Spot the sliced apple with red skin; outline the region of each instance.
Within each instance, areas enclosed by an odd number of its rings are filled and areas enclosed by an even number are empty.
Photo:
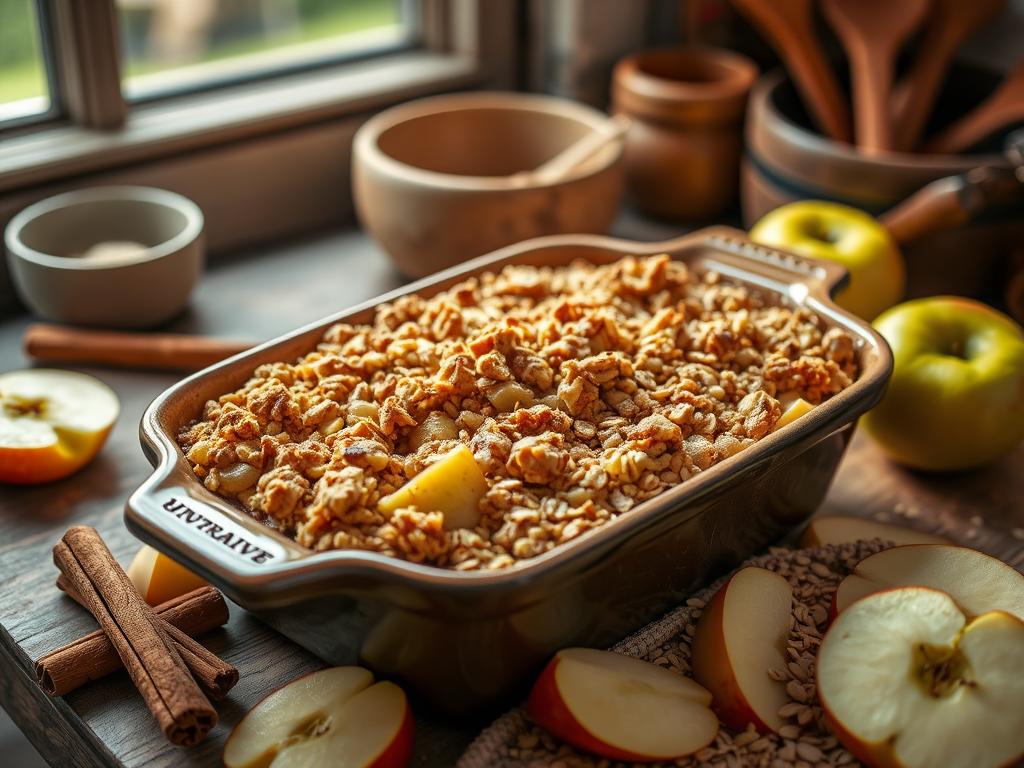
[[[718,720],[708,707],[711,697],[706,690],[689,678],[647,662],[612,652],[581,648],[570,648],[558,652],[545,668],[532,689],[527,704],[528,713],[536,723],[564,741],[584,751],[614,760],[633,761],[669,760],[696,752],[709,744],[718,732]]]
[[[1017,764],[1024,754],[1024,622],[1007,612],[991,611],[970,620],[948,594],[925,587],[904,587],[871,594],[840,614],[825,636],[817,658],[817,687],[825,717],[837,737],[855,757],[870,766],[913,768],[995,768]]]
[[[783,684],[771,679],[768,673],[769,668],[784,669],[787,661],[785,653],[792,607],[792,589],[787,580],[775,573],[759,567],[747,567],[737,572],[718,591],[705,608],[698,622],[692,644],[691,663],[695,680],[708,689],[713,698],[712,706],[722,722],[734,730],[743,732],[750,723],[760,732],[776,732],[784,724],[778,714],[778,709],[789,701]]]
[[[249,711],[228,736],[222,759],[226,768],[263,768],[267,766],[337,766],[341,768],[401,768],[410,762],[414,735],[412,713],[404,692],[391,682],[374,682],[373,675],[365,668],[351,666],[327,668],[296,679],[270,694]]]
[[[127,575],[141,595],[149,605],[155,606],[209,584],[206,581],[169,557],[144,544],[133,559],[127,571]]]
[[[857,600],[875,592],[896,587],[909,586],[929,587],[948,593],[971,619],[992,610],[1003,610],[1024,620],[1024,575],[996,558],[970,548],[951,545],[933,545],[923,544],[897,547],[881,551],[862,560],[840,584],[833,601],[833,615],[840,614]]]
[[[909,528],[851,516],[820,516],[812,519],[801,536],[800,543],[802,547],[814,547],[828,545],[836,545],[878,539],[892,542],[897,545],[914,544],[952,544],[949,540],[935,534],[926,533]]]

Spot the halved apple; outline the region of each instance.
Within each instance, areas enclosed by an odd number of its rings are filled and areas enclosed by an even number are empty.
[[[706,690],[689,678],[647,662],[612,652],[581,648],[569,648],[558,652],[540,675],[529,696],[527,709],[531,719],[560,739],[590,753],[615,760],[636,761],[667,760],[696,752],[711,742],[718,732],[718,720],[708,707],[711,697]]]
[[[391,513],[401,507],[414,506],[423,512],[438,511],[443,514],[445,529],[473,528],[479,520],[478,503],[488,489],[485,478],[470,449],[464,445],[459,445],[411,479],[393,493],[379,500],[378,508],[385,513]]]
[[[897,547],[881,551],[862,560],[840,584],[833,601],[833,614],[841,613],[857,600],[867,595],[894,587],[909,586],[929,587],[948,593],[971,619],[992,610],[1003,610],[1024,620],[1024,575],[996,558],[970,548],[951,545],[920,544]]]
[[[224,748],[223,761],[226,768],[263,768],[267,766],[343,766],[347,768],[400,768],[408,764],[412,754],[413,718],[405,694],[398,686],[388,682],[374,683],[373,675],[366,669],[351,666],[327,668],[296,679],[270,694],[248,712],[229,735]]]
[[[169,557],[147,545],[143,545],[137,553],[127,570],[127,575],[143,598],[150,605],[155,606],[208,584],[206,581]]]
[[[81,373],[49,369],[29,369],[0,375],[0,482],[29,484],[51,481],[70,475],[90,462],[102,447],[119,413],[119,401],[113,390],[95,378]]]
[[[909,528],[851,516],[822,516],[812,518],[800,539],[801,546],[808,547],[851,543],[861,540],[879,539],[892,542],[898,545],[911,544],[951,544],[949,540],[935,534],[926,533]]]
[[[694,679],[712,693],[712,705],[722,722],[734,730],[742,731],[751,723],[759,732],[776,731],[784,724],[778,713],[779,708],[789,701],[784,684],[773,680],[768,673],[769,668],[784,669],[787,661],[785,653],[792,607],[792,587],[782,576],[759,567],[746,567],[736,573],[715,594],[698,621],[691,648]]]
[[[825,636],[817,658],[817,686],[824,713],[837,737],[853,755],[870,766],[902,766],[906,768],[993,768],[1017,764],[1024,752],[1024,622],[1008,613],[995,610],[969,620],[949,595],[931,588],[905,587],[876,593],[854,604],[839,616]]]

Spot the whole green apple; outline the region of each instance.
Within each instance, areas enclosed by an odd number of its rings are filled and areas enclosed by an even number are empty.
[[[874,326],[890,345],[894,356],[894,370],[883,402],[863,417],[863,427],[893,459],[910,467],[934,471],[963,469],[986,464],[1011,451],[1024,437],[1024,330],[1007,316],[979,302],[957,297],[933,297],[910,301],[892,308],[876,319]]]
[[[831,202],[809,200],[786,204],[768,213],[750,229],[749,236],[754,242],[790,251],[802,256],[835,262],[845,267],[850,272],[850,282],[834,297],[837,304],[869,322],[881,312],[901,300],[905,286],[905,268],[899,249],[887,230],[872,217],[861,210]]]

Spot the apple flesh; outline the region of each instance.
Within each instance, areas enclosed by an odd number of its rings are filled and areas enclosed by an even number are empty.
[[[891,459],[909,467],[931,471],[961,470],[987,464],[1006,454],[1024,439],[1024,331],[1013,320],[983,304],[959,297],[935,297],[910,301],[893,308],[875,319],[874,326],[890,345],[894,359],[893,373],[882,402],[863,417],[862,422],[868,433]]]
[[[737,572],[715,595],[705,608],[698,622],[692,644],[691,662],[694,678],[712,694],[712,705],[722,722],[735,731],[743,731],[750,723],[760,732],[776,732],[784,724],[778,713],[779,708],[789,701],[784,685],[769,678],[769,668],[785,669],[787,661],[785,653],[792,607],[792,587],[782,576],[759,567],[747,567]]]
[[[412,754],[413,718],[405,694],[400,688],[389,682],[375,682],[370,671],[359,667],[331,667],[296,679],[267,696],[243,717],[226,741],[223,756],[225,768],[263,768],[267,766],[311,766],[330,765],[345,768],[400,768],[408,764]]]
[[[774,429],[777,430],[795,421],[813,410],[814,405],[802,398],[797,397],[786,405],[781,416],[775,425]]]
[[[710,694],[693,680],[650,663],[611,652],[580,648],[559,651],[540,675],[529,696],[527,710],[532,719],[560,739],[587,752],[614,760],[635,761],[669,760],[696,752],[709,744],[718,732],[718,720],[709,708]]]
[[[1024,575],[996,558],[966,547],[950,545],[921,544],[896,547],[868,556],[840,584],[833,601],[833,614],[840,614],[861,598],[877,592],[897,587],[910,586],[928,587],[947,593],[970,618],[994,610],[1003,610],[1024,620]]]
[[[133,559],[127,571],[127,575],[142,597],[150,605],[155,606],[201,587],[208,586],[207,582],[172,559],[147,545],[143,545]]]
[[[414,506],[422,512],[438,511],[443,514],[445,528],[449,530],[457,528],[473,528],[479,520],[478,504],[488,488],[485,478],[470,449],[464,445],[460,445],[412,478],[397,490],[379,500],[378,509],[389,514],[402,507]]]
[[[843,544],[878,539],[899,545],[910,544],[950,544],[949,540],[937,535],[863,518],[843,516],[820,516],[812,519],[799,540],[802,547],[812,547]]]
[[[27,484],[47,482],[70,475],[90,462],[101,449],[119,413],[119,403],[114,391],[98,380],[85,374],[51,369],[31,369],[0,374],[0,482]]]
[[[839,263],[850,272],[849,284],[836,294],[835,300],[840,306],[868,321],[903,298],[905,283],[905,267],[898,248],[888,231],[871,216],[860,210],[831,202],[808,200],[786,204],[768,213],[750,229],[749,238],[755,242],[793,252],[801,256]]]
[[[902,766],[906,768],[992,768],[1015,764],[1024,756],[1024,732],[1021,717],[1024,712],[1024,622],[1010,614],[995,610],[969,620],[949,595],[929,588],[906,587],[872,594],[840,614],[824,638],[817,660],[817,686],[824,714],[836,736],[853,755],[870,766]]]

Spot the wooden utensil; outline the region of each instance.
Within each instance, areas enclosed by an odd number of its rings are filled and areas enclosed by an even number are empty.
[[[931,8],[917,47],[918,52],[909,71],[897,84],[892,95],[891,104],[896,148],[905,151],[912,151],[920,138],[954,54],[972,33],[995,17],[1007,0],[931,0]]]
[[[821,9],[846,50],[851,69],[856,144],[863,150],[874,153],[893,149],[895,145],[888,108],[895,60],[901,46],[922,20],[928,8],[927,0],[823,0]]]
[[[818,42],[818,38],[814,28],[812,0],[732,0],[735,7],[762,32],[785,63],[789,73],[800,92],[806,108],[820,131],[834,140],[850,143],[851,139],[850,116],[845,99]]]
[[[119,332],[78,329],[46,324],[34,324],[26,331],[23,342],[26,354],[40,361],[87,364],[126,368],[189,371],[199,370],[252,347],[251,342],[185,335]]]
[[[535,169],[514,174],[511,178],[513,185],[524,186],[554,183],[564,178],[610,144],[621,139],[629,128],[631,121],[624,114],[611,117],[606,130],[589,132],[577,141]]]
[[[1024,61],[1021,61],[1007,76],[1002,83],[982,104],[926,143],[925,150],[934,153],[956,153],[965,150],[992,133],[1009,124],[1024,119]]]
[[[925,235],[962,225],[977,218],[983,213],[993,208],[1016,209],[1024,208],[1024,128],[1009,135],[1005,147],[1006,164],[984,165],[962,174],[941,178],[923,187],[905,200],[882,215],[879,219],[901,246]]]

